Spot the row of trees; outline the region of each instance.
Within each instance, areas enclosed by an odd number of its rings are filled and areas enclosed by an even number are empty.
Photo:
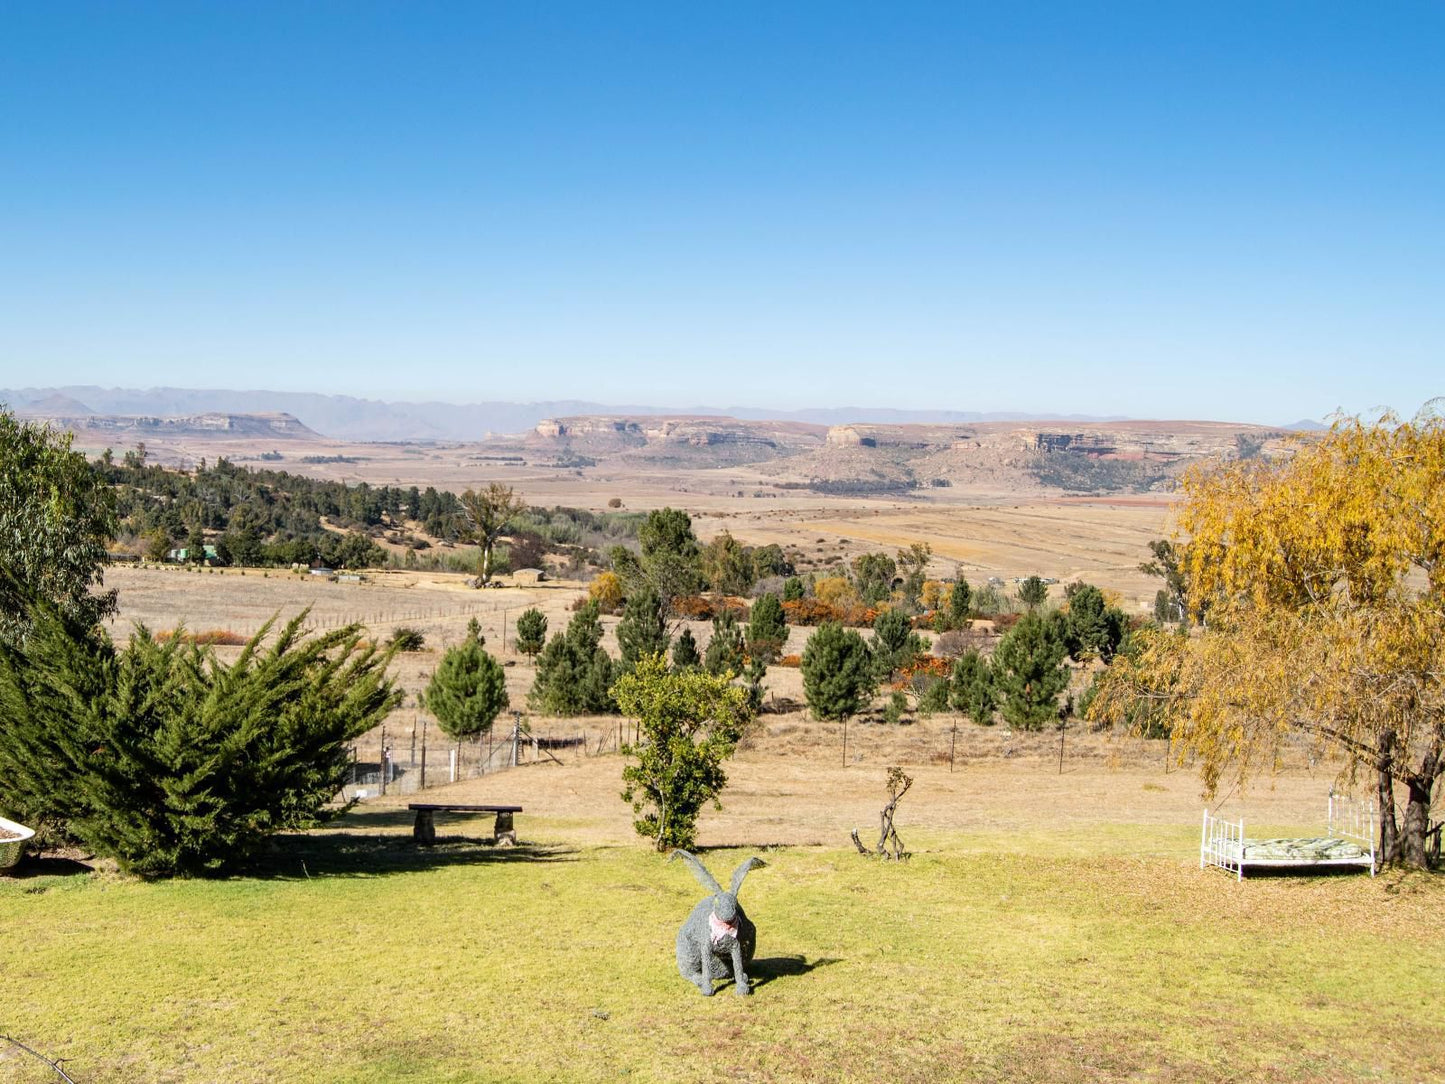
[[[458,494],[433,488],[349,484],[269,469],[235,465],[223,458],[188,471],[169,469],[148,461],[143,444],[116,461],[108,452],[91,464],[92,486],[108,487],[113,515],[112,533],[129,538],[128,545],[159,561],[176,548],[186,548],[189,560],[200,561],[209,545],[217,563],[250,566],[284,566],[297,563],[346,568],[372,567],[386,562],[389,554],[374,542],[382,534],[410,545],[410,554],[430,547],[429,538],[447,543],[474,543],[479,547],[478,576],[485,583],[497,568],[499,542],[509,538],[514,567],[538,564],[545,553],[566,549],[596,558],[589,545],[635,535],[640,515],[561,508],[527,508],[511,488],[496,484]]]
[[[1047,613],[1027,612],[1000,640],[990,659],[973,648],[963,653],[943,680],[925,675],[918,699],[924,710],[958,709],[979,724],[990,725],[998,709],[1010,725],[1023,729],[1038,729],[1059,716],[1061,695],[1069,686],[1071,671],[1065,660],[1113,659],[1128,635],[1128,621],[1120,609],[1107,605],[1102,592],[1091,584],[1071,585],[1067,608]],[[819,718],[842,720],[860,712],[870,701],[881,684],[908,670],[928,649],[902,610],[888,610],[876,618],[872,639],[867,641],[855,630],[825,623],[809,639],[800,661],[809,709]]]
[[[655,619],[658,608],[654,599],[646,619],[618,631],[624,657],[614,662],[601,647],[600,623],[595,605],[584,606],[540,654],[531,700],[558,714],[620,710],[639,719],[639,737],[621,750],[631,761],[623,769],[624,799],[634,807],[636,830],[662,851],[693,845],[698,814],[708,801],[716,801],[727,780],[724,766],[757,708],[748,690],[732,683],[732,672],[711,673],[696,658],[670,669],[665,659],[666,639]],[[444,732],[456,739],[482,736],[509,704],[502,665],[486,651],[475,621],[462,643],[444,654],[421,699],[421,706],[434,715]],[[545,616],[531,609],[518,621],[519,645],[532,646],[545,635]]]

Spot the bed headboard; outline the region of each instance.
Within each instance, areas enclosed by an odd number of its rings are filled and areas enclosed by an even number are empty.
[[[1375,840],[1375,808],[1373,800],[1361,800],[1335,793],[1332,789],[1329,799],[1329,835],[1336,838],[1349,839],[1362,843],[1369,847],[1372,854]]]

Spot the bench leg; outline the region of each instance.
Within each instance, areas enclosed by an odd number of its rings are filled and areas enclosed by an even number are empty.
[[[513,846],[517,844],[517,840],[513,824],[513,814],[509,812],[497,812],[494,829],[495,843],[499,845],[506,845]]]
[[[435,842],[435,833],[433,811],[427,810],[417,810],[413,833],[414,839],[418,844],[429,845]]]

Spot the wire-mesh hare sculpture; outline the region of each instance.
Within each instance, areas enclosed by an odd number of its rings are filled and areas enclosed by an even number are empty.
[[[676,941],[677,966],[683,977],[696,985],[704,996],[712,996],[714,979],[734,978],[736,995],[748,995],[751,991],[745,968],[753,961],[756,945],[756,928],[737,901],[737,894],[750,869],[767,865],[760,858],[752,857],[743,862],[732,875],[729,891],[725,891],[696,857],[684,850],[673,850],[671,857],[684,859],[700,883],[714,894],[697,903],[679,930]]]

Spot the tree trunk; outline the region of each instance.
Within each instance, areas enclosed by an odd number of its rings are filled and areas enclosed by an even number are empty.
[[[1377,859],[1380,866],[1393,865],[1401,859],[1393,793],[1394,778],[1392,773],[1396,735],[1395,730],[1386,730],[1380,736],[1376,766],[1378,774],[1377,797],[1380,836]]]
[[[1424,758],[1419,773],[1414,773],[1407,779],[1408,801],[1401,832],[1400,855],[1403,864],[1410,868],[1425,869],[1429,866],[1428,840],[1427,836],[1430,826],[1431,798],[1435,781],[1441,769],[1439,750],[1433,750]]]

